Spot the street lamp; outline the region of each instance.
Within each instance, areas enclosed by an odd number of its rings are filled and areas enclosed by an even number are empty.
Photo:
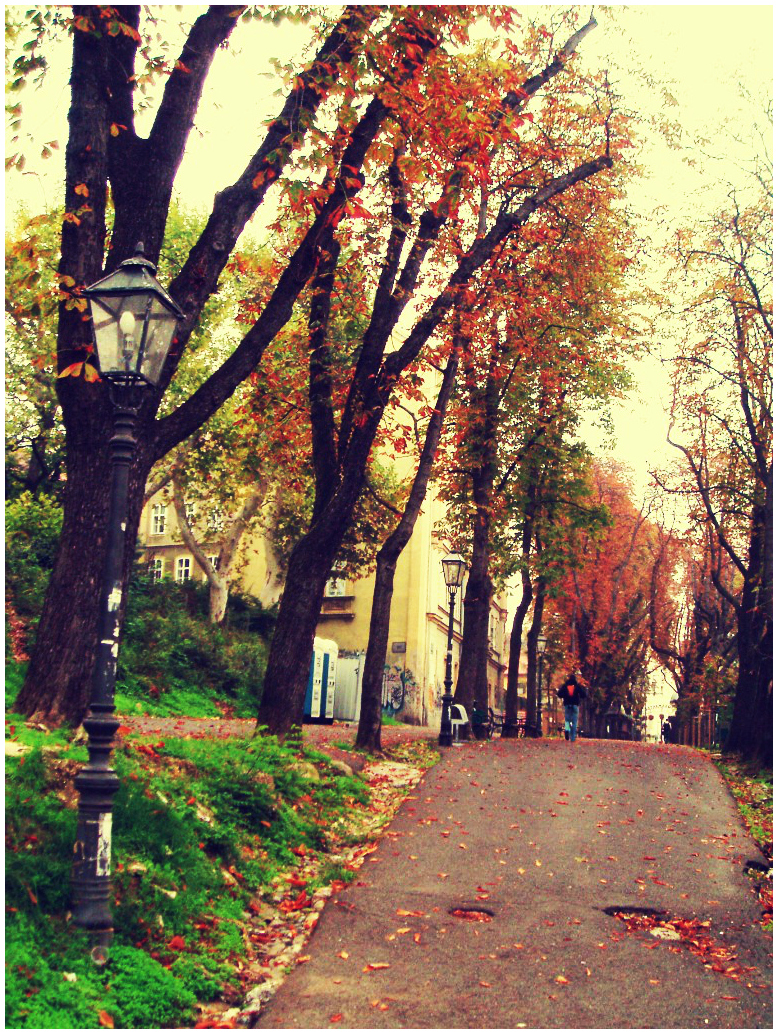
[[[446,664],[442,702],[441,726],[438,743],[442,746],[452,746],[451,706],[453,698],[451,691],[452,685],[452,655],[454,610],[456,594],[463,581],[467,568],[466,561],[458,554],[450,554],[442,560],[444,579],[449,592],[449,616]]]
[[[542,635],[538,635],[536,641],[536,653],[538,664],[537,689],[536,692],[536,729],[538,737],[542,735],[542,717],[541,713],[542,701],[541,697],[542,691],[542,669],[544,656],[547,645],[547,641],[546,637]]]
[[[101,598],[98,639],[89,710],[83,724],[88,736],[89,760],[74,781],[80,797],[72,883],[74,923],[89,931],[93,944],[93,960],[104,965],[113,935],[110,895],[112,805],[120,781],[110,765],[113,736],[119,724],[114,717],[114,695],[119,642],[119,621],[128,501],[129,472],[137,441],[134,433],[144,387],[156,388],[182,312],[157,281],[155,266],[143,256],[143,245],[139,243],[134,257],[122,262],[115,271],[84,290],[90,307],[100,377],[107,382],[114,420],[114,432],[110,442],[111,456],[110,504]]]

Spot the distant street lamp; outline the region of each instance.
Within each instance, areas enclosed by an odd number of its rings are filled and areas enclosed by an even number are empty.
[[[444,579],[449,592],[449,616],[446,663],[442,703],[441,726],[439,737],[439,746],[452,746],[451,706],[453,699],[451,691],[452,685],[452,657],[454,610],[456,594],[463,581],[467,568],[466,561],[458,554],[451,554],[442,560]]]
[[[547,640],[545,636],[539,635],[536,640],[536,653],[538,664],[538,669],[536,699],[536,728],[538,737],[542,735],[542,716],[541,712],[542,702],[542,669],[544,656],[547,645]]]
[[[143,256],[143,244],[138,245],[135,256],[121,263],[115,271],[84,290],[90,306],[99,371],[107,385],[114,416],[114,432],[110,442],[111,454],[110,502],[98,640],[89,711],[83,723],[88,736],[89,760],[74,781],[80,797],[72,883],[74,923],[89,931],[94,945],[92,955],[97,964],[106,963],[113,932],[110,896],[112,805],[120,781],[110,765],[113,736],[119,724],[114,717],[114,695],[119,642],[119,615],[122,598],[122,578],[128,503],[129,473],[137,442],[134,430],[144,390],[157,387],[182,312],[155,278],[156,267]]]

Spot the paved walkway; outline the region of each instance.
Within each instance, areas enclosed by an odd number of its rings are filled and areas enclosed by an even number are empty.
[[[351,885],[330,900],[306,951],[311,959],[297,966],[254,1024],[261,1028],[758,1028],[771,1026],[770,940],[755,922],[760,913],[743,866],[759,855],[717,770],[705,757],[687,748],[589,740],[576,742],[523,740],[473,743],[447,751],[442,762],[425,775]]]

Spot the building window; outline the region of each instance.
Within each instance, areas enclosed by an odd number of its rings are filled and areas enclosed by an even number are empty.
[[[194,503],[188,502],[185,505],[185,515],[187,523],[191,526],[196,518],[196,508]]]
[[[217,555],[212,555],[205,557],[211,565],[214,570],[218,570],[218,561],[219,559]]]
[[[151,514],[151,535],[160,535],[164,534],[166,527],[166,519],[167,505],[160,503],[152,505]]]
[[[224,529],[224,513],[219,509],[214,509],[209,512],[207,519],[207,527],[209,532],[214,533],[221,533]]]
[[[327,583],[324,594],[326,598],[338,597],[342,597],[346,595],[346,579],[338,576],[333,576]]]
[[[183,583],[189,580],[191,576],[191,561],[189,556],[183,556],[177,558],[176,562],[175,577],[176,582]]]
[[[152,581],[159,581],[162,579],[164,572],[164,561],[161,557],[156,557],[151,560],[150,569],[150,573]]]

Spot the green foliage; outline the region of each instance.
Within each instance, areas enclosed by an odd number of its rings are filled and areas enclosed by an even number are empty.
[[[174,975],[143,951],[132,947],[118,946],[112,949],[106,975],[109,980],[111,993],[116,1003],[114,1014],[115,1025],[129,1028],[154,1029],[183,1026],[192,1016],[196,1000],[194,994],[185,988]]]
[[[62,526],[62,509],[56,500],[49,496],[33,497],[31,493],[26,492],[6,505],[6,551],[5,555],[6,571],[6,590],[13,600],[18,611],[28,617],[35,617],[39,615],[49,577],[53,567],[58,542]]]
[[[5,700],[6,710],[12,708],[14,702],[23,685],[26,669],[26,664],[11,664],[6,665],[5,672]],[[26,720],[22,717],[20,717],[20,723]]]
[[[117,708],[120,712],[199,717],[219,716],[218,700],[233,706],[237,715],[249,717],[255,715],[265,669],[267,650],[266,642],[253,629],[272,627],[273,615],[239,597],[234,629],[229,617],[225,627],[211,625],[207,620],[207,589],[198,585],[180,586],[168,580],[154,582],[138,571],[129,587],[127,612],[117,674]]]

